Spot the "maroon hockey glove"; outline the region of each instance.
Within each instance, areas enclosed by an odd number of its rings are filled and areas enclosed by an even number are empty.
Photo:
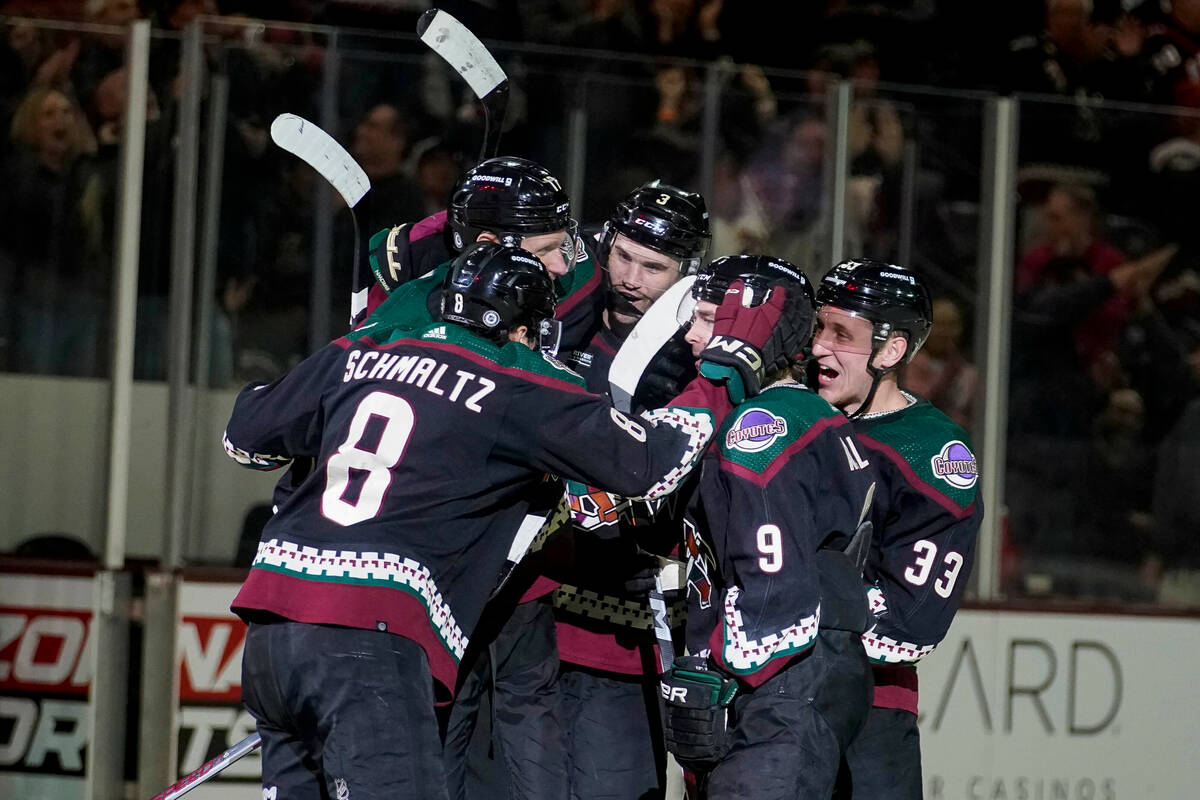
[[[713,334],[701,357],[700,372],[715,382],[724,381],[733,403],[737,404],[758,394],[766,373],[788,362],[796,354],[785,349],[795,342],[795,335],[787,335],[794,322],[788,318],[787,289],[778,285],[771,288],[765,300],[748,289],[743,280],[737,279],[731,284],[715,315]]]

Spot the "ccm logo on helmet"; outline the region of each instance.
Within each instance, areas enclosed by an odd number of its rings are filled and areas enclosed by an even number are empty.
[[[903,280],[915,285],[915,278],[911,275],[892,272],[879,272],[881,277]]]
[[[658,235],[661,235],[666,232],[666,225],[659,221],[643,217],[639,217],[634,220],[634,224],[640,226],[647,228],[652,232]]]

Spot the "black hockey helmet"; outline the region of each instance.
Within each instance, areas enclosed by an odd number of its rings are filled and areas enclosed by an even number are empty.
[[[471,246],[452,261],[442,289],[439,319],[464,326],[500,344],[507,339],[509,331],[521,325],[527,325],[533,333],[545,334],[543,322],[552,322],[555,309],[555,291],[552,278],[543,265],[534,255],[519,247],[488,241],[481,241]]]
[[[468,171],[459,183],[451,198],[448,211],[454,249],[460,252],[475,242],[482,231],[489,231],[500,238],[514,238],[567,230],[574,249],[578,223],[571,217],[569,198],[559,182],[548,170],[532,161],[515,157],[497,157],[483,161]],[[569,267],[575,262],[572,254]]]
[[[906,353],[896,367],[909,362],[927,339],[932,323],[932,301],[930,293],[924,282],[916,272],[905,267],[868,259],[845,261],[833,267],[821,280],[816,297],[818,307],[828,305],[868,319],[873,325],[873,352],[895,333],[903,334],[908,341]]]
[[[600,242],[600,261],[606,265],[609,251],[617,234],[622,234],[632,240],[680,261],[680,269],[683,274],[692,274],[700,267],[707,252],[711,238],[708,211],[703,197],[698,193],[686,191],[655,179],[635,189],[621,200],[605,225]]]
[[[737,279],[743,279],[747,297],[743,302],[750,308],[759,305],[766,300],[772,287],[783,286],[787,291],[787,310],[779,324],[788,327],[782,332],[788,341],[780,351],[790,355],[788,359],[781,358],[779,363],[766,365],[767,372],[789,366],[793,357],[805,349],[810,341],[815,321],[815,302],[811,283],[799,268],[787,261],[769,256],[740,254],[721,257],[708,264],[698,275],[690,291],[695,300],[721,304],[730,285]]]

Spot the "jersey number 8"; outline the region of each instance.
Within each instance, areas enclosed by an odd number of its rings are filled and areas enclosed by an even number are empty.
[[[415,417],[411,405],[403,398],[381,391],[375,391],[366,396],[357,406],[346,438],[326,463],[326,486],[321,503],[323,516],[346,527],[370,519],[378,514],[392,479],[391,471],[401,460],[413,431]],[[358,445],[372,417],[382,418],[384,424],[375,452],[359,449]],[[344,497],[350,481],[351,470],[367,472],[357,499],[352,502]]]

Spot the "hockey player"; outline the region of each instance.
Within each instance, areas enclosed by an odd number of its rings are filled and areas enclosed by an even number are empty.
[[[314,458],[317,465],[266,525],[254,564],[232,607],[250,625],[243,658],[243,691],[264,742],[263,789],[283,796],[446,797],[435,703],[451,699],[461,659],[529,501],[529,490],[547,472],[652,498],[668,491],[685,475],[729,401],[713,382],[693,380],[675,408],[660,410],[638,423],[583,389],[575,375],[530,348],[532,333],[554,313],[554,287],[543,266],[525,250],[485,242],[463,253],[447,273],[436,323],[413,328],[409,319],[377,314],[374,324],[329,344],[274,383],[248,386],[238,397],[225,436],[226,451],[249,468],[273,469],[299,457]],[[777,314],[787,298],[761,310],[734,309],[729,329],[752,328],[757,316]],[[706,356],[716,368],[731,361],[731,354],[716,351]]]
[[[607,524],[591,529],[573,528],[561,533],[547,545],[548,574],[564,583],[553,595],[561,673],[559,682],[560,712],[570,778],[570,796],[579,800],[660,796],[665,787],[665,758],[656,696],[658,671],[653,652],[654,638],[646,597],[660,555],[667,555],[679,539],[679,520],[668,517],[631,528],[628,519],[607,518]],[[583,376],[590,392],[608,394],[611,360],[641,316],[671,285],[702,266],[710,239],[707,206],[700,195],[654,180],[635,189],[619,202],[599,236],[598,256],[608,281],[599,328],[585,349],[563,354],[565,361]],[[690,358],[664,368],[658,377],[673,384],[693,369]],[[660,386],[656,396],[669,399],[682,383],[669,390]],[[595,495],[603,504],[609,495],[599,491]],[[653,402],[651,395],[637,399]]]
[[[873,476],[866,464],[849,457],[852,426],[834,407],[792,378],[791,370],[810,339],[814,312],[812,290],[800,270],[786,262],[765,256],[735,256],[714,261],[707,276],[693,287],[698,300],[688,338],[697,356],[715,347],[742,352],[744,399],[729,415],[703,462],[686,521],[689,655],[678,658],[661,681],[668,746],[689,772],[697,792],[710,798],[823,798],[832,793],[841,752],[865,717],[869,704],[869,665],[858,641],[868,618],[860,571],[841,551],[854,540],[870,497]],[[725,333],[733,296],[744,306],[762,302],[781,287],[799,287],[788,296],[806,322],[798,331],[777,326],[772,335],[786,341],[773,358],[746,350],[743,342]],[[822,580],[822,571],[840,573],[840,581]]]
[[[694,274],[704,262],[711,239],[707,207],[701,195],[654,180],[636,188],[619,202],[598,236],[597,258],[607,278],[602,306],[598,310],[598,330],[585,346],[575,351],[561,350],[563,360],[586,379],[590,390],[603,394],[609,392],[608,373],[614,356],[636,324],[657,298],[684,276]]]
[[[874,666],[874,702],[866,723],[846,753],[846,769],[839,780],[839,798],[922,798],[915,664],[942,640],[962,599],[972,565],[983,509],[976,492],[978,467],[967,433],[927,402],[900,389],[896,371],[916,354],[930,332],[932,311],[930,296],[919,274],[900,266],[865,260],[840,263],[825,275],[817,290],[818,316],[812,347],[812,372],[818,393],[853,419],[857,444],[848,451],[855,460],[871,464],[880,477],[871,513],[875,536],[866,570],[874,625],[861,637]]]
[[[557,298],[556,313],[562,329],[560,346],[565,350],[582,345],[593,332],[603,287],[600,272],[578,235],[578,223],[571,217],[569,199],[558,180],[545,168],[529,160],[515,157],[497,157],[481,162],[466,173],[452,195],[446,212],[440,212],[415,223],[407,223],[375,233],[368,246],[368,264],[373,274],[365,313],[368,317],[383,303],[408,305],[414,320],[429,320],[448,263],[453,256],[480,239],[521,245],[540,259],[554,278]]]
[[[669,285],[699,264],[708,246],[707,213],[701,197],[654,181],[632,192],[619,206],[599,242],[601,253],[611,265],[604,283],[595,258],[576,236],[566,197],[552,175],[531,162],[513,158],[487,160],[469,172],[453,196],[448,215],[375,235],[369,260],[378,286],[386,287],[385,313],[404,313],[421,320],[440,278],[438,269],[418,280],[412,279],[434,267],[430,262],[439,245],[457,248],[478,238],[512,240],[518,232],[549,247],[564,228],[568,234],[561,242],[574,242],[574,250],[563,255],[555,272],[560,301],[556,315],[562,327],[558,348],[584,375],[592,392],[605,393],[614,340],[610,330],[620,329],[622,339],[630,323]],[[467,754],[483,694],[491,695],[495,759],[504,767],[499,772],[481,764],[490,792],[502,781],[524,796],[558,798],[565,783],[563,740],[554,706],[557,688],[558,652],[548,596],[557,583],[535,575],[532,564],[515,576],[506,595],[495,600],[488,619],[487,652],[478,659],[463,684],[445,736],[452,798],[466,793]],[[421,237],[422,232],[440,230],[442,235]]]

